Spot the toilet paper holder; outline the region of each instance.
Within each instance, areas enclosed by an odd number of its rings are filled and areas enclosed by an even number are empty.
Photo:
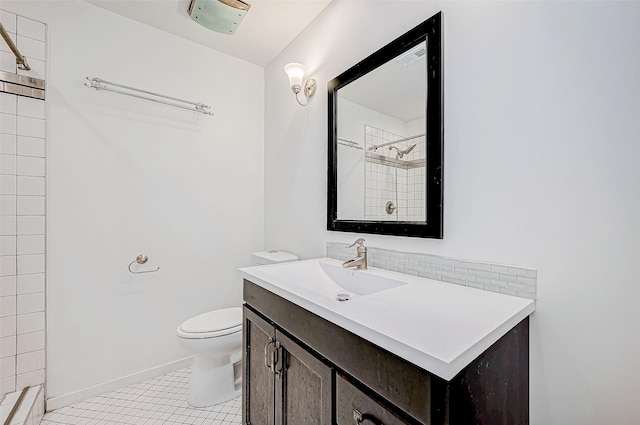
[[[139,254],[134,261],[133,261],[128,265],[128,269],[130,273],[135,274],[150,273],[158,271],[161,267],[157,267],[157,268],[153,270],[139,271],[134,271],[130,268],[134,263],[143,264],[147,263],[149,257],[145,254]]]

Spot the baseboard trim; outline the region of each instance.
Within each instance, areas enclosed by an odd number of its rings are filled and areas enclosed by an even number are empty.
[[[47,398],[45,402],[45,408],[47,412],[61,408],[77,402],[81,401],[134,384],[166,374],[182,368],[190,367],[193,361],[193,357],[189,357],[135,373],[99,384],[55,397]]]

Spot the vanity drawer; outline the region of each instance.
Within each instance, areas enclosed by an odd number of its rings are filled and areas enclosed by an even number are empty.
[[[338,425],[412,425],[413,423],[401,419],[385,407],[354,386],[342,376],[338,374],[336,385],[336,417]],[[363,419],[360,423],[355,417],[356,411],[361,412]]]

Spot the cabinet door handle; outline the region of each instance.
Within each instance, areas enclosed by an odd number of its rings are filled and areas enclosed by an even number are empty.
[[[356,422],[358,425],[364,422],[365,421],[369,421],[375,425],[384,425],[383,423],[374,416],[370,414],[366,414],[361,413],[358,409],[355,409],[353,413],[353,417]]]
[[[272,354],[272,363],[273,367],[272,370],[278,379],[279,378],[281,377],[282,367],[282,365],[278,370],[277,366],[280,361],[282,358],[280,351],[281,350],[281,346],[280,342],[276,340],[275,342],[274,340],[274,348]]]
[[[265,365],[270,371],[274,372],[274,368],[273,370],[272,366],[273,365],[268,363],[268,362],[269,357],[273,363],[273,354],[269,356],[269,347],[276,341],[270,338],[264,349],[264,361]]]

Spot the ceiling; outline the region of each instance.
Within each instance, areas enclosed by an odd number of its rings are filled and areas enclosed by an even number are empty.
[[[221,34],[207,29],[192,21],[186,12],[191,0],[85,0],[97,6],[134,20],[168,32],[183,38],[263,67],[267,66],[332,0],[247,0],[252,6],[234,34],[230,35]]]
[[[426,45],[424,42],[404,53],[339,89],[339,97],[350,101],[388,116],[393,117],[405,122],[410,122],[425,117],[426,113],[425,107],[426,103],[426,61],[424,55],[408,63],[402,62],[418,50],[425,51]]]

